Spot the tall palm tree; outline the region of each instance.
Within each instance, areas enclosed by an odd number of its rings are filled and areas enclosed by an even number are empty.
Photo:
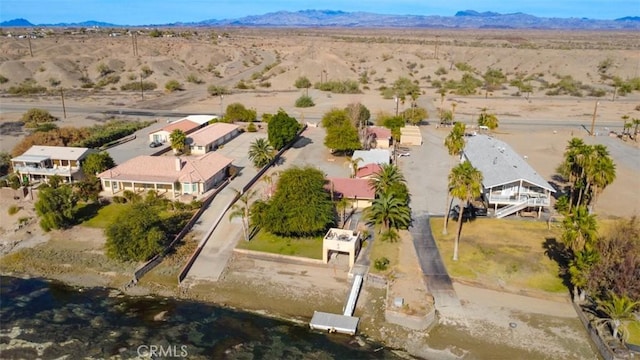
[[[597,223],[594,215],[590,214],[585,206],[577,206],[569,215],[564,218],[563,223],[563,227],[562,240],[573,252],[575,254],[585,249],[591,249],[597,239]]]
[[[598,196],[603,190],[615,180],[616,176],[616,166],[609,154],[605,146],[601,145],[594,145],[596,157],[588,172],[588,188],[590,191],[589,198],[592,212],[594,211]]]
[[[637,141],[638,128],[640,127],[640,119],[633,118],[632,121],[632,122],[634,126],[634,132],[633,137],[634,141]]]
[[[379,172],[375,173],[373,177],[369,180],[369,184],[374,190],[377,198],[382,195],[380,194],[387,193],[395,184],[407,184],[403,174],[401,172],[398,167],[393,164],[382,164]]]
[[[458,217],[458,230],[455,238],[453,260],[458,261],[458,253],[459,243],[462,227],[463,209],[474,199],[480,196],[482,192],[482,185],[483,177],[482,172],[472,166],[470,162],[465,161],[452,169],[449,175],[449,187],[451,195],[452,196],[461,200],[459,204],[460,209]]]
[[[379,232],[386,231],[392,228],[398,229],[408,227],[411,221],[411,212],[409,207],[401,200],[397,198],[392,194],[385,193],[381,193],[379,197],[375,199],[370,207],[366,209],[366,213],[365,218],[369,224],[378,225],[381,227]]]
[[[256,194],[256,190],[251,190],[247,192],[241,194],[239,190],[234,189],[235,193],[240,195],[237,202],[230,208],[231,212],[229,215],[229,219],[230,221],[237,217],[240,217],[242,222],[243,232],[244,237],[245,241],[249,241],[249,222],[250,216],[251,202]]]
[[[465,145],[465,140],[464,136],[466,129],[465,124],[461,123],[456,123],[451,131],[445,139],[444,144],[447,149],[449,154],[455,159],[455,157],[459,157],[463,150]],[[448,226],[450,207],[450,193],[451,192],[447,191],[447,195],[445,209],[446,209],[445,213],[444,224],[442,232],[445,236],[448,232]]]
[[[580,301],[584,301],[586,296],[585,288],[588,281],[588,275],[592,266],[598,261],[598,252],[593,249],[584,249],[576,253],[575,252],[573,259],[570,261],[568,270],[571,277],[571,281],[574,287],[573,293],[575,302]]]
[[[345,165],[350,167],[351,172],[350,176],[351,178],[355,178],[358,170],[359,168],[358,164],[364,160],[360,157],[356,158],[351,157],[346,159],[345,161]]]
[[[619,330],[623,320],[629,320],[634,318],[634,309],[640,305],[640,301],[634,301],[630,299],[625,295],[620,296],[611,291],[608,299],[599,302],[598,309],[605,313],[610,318],[605,320],[605,321],[611,325],[613,337],[617,339]]]
[[[578,195],[577,204],[578,206],[582,205],[586,203],[586,197],[588,190],[588,175],[592,170],[593,165],[595,162],[598,155],[597,154],[593,146],[586,145],[581,147],[577,154],[576,160],[580,170],[580,174],[578,178],[578,182],[577,185],[579,190]]]
[[[275,151],[273,147],[269,142],[267,138],[259,138],[250,144],[248,155],[249,158],[253,163],[256,168],[260,168],[265,166],[274,159]]]
[[[565,150],[564,159],[556,171],[568,181],[570,186],[569,197],[569,207],[568,211],[570,211],[574,203],[575,197],[575,189],[581,170],[578,161],[578,154],[585,145],[582,139],[576,138],[572,138]]]
[[[350,205],[349,200],[343,197],[341,197],[338,201],[334,202],[336,209],[337,214],[338,212],[339,218],[339,227],[341,228],[345,225],[346,219],[346,213],[347,207],[348,209]]]

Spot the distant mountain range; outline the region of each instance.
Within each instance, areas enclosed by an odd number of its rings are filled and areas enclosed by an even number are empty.
[[[327,27],[368,28],[479,28],[548,29],[640,29],[640,16],[630,16],[612,20],[597,20],[585,18],[551,18],[539,17],[523,13],[502,14],[494,12],[479,12],[472,10],[459,11],[453,16],[392,15],[361,12],[348,12],[329,10],[302,10],[296,12],[282,11],[234,19],[227,19],[219,20],[213,19],[196,22],[181,22],[165,24],[149,24],[143,26],[186,27],[227,27],[231,26],[254,27]],[[59,27],[115,27],[132,26],[124,24],[116,24],[94,21],[88,21],[77,23],[33,24],[23,18],[0,22],[0,27],[29,27],[36,26]]]

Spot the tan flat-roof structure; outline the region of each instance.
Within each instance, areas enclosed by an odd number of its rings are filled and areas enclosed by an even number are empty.
[[[226,123],[214,123],[198,130],[187,136],[187,144],[190,148],[191,155],[202,155],[208,152],[213,151],[220,146],[231,140],[240,134],[239,128],[237,125]]]
[[[351,230],[347,230],[338,228],[331,228],[324,237],[323,242],[323,261],[328,264],[329,260],[329,251],[335,251],[349,254],[349,266],[353,267],[357,255],[360,249],[361,241],[360,232],[355,232]]]
[[[414,125],[410,125],[400,128],[401,135],[400,138],[400,145],[416,146],[420,146],[423,142],[421,132],[419,127]]]

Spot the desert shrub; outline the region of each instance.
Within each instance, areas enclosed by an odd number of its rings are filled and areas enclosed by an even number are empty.
[[[34,132],[47,132],[58,129],[58,126],[55,124],[51,122],[46,122],[48,123],[43,123],[38,125],[34,128],[33,129]]]
[[[374,262],[374,266],[376,270],[383,271],[385,271],[390,263],[390,261],[389,259],[385,257],[380,257],[382,258],[377,258]]]
[[[18,206],[16,205],[11,205],[8,209],[8,214],[10,215],[14,215],[20,211],[18,210],[22,209]]]
[[[207,89],[208,93],[212,96],[218,96],[223,95],[230,94],[230,92],[226,87],[222,86],[214,85],[210,85]]]
[[[153,70],[151,70],[149,66],[146,65],[141,68],[141,74],[143,78],[147,78],[153,74]]]
[[[591,87],[589,90],[588,96],[598,97],[602,97],[606,96],[606,90],[602,89],[598,89],[594,88]]]
[[[146,90],[148,91],[153,90],[157,88],[157,86],[154,82],[143,81],[142,83],[140,82],[131,82],[123,85],[119,88],[123,91],[135,91]]]
[[[268,124],[272,118],[273,118],[274,114],[267,113],[263,113],[261,118],[264,123]],[[640,105],[639,106],[640,108]]]
[[[59,86],[61,82],[61,81],[57,79],[52,77],[51,79],[50,77],[48,81],[50,86],[55,87]]]
[[[311,83],[309,79],[307,77],[303,76],[302,76],[295,80],[294,86],[299,89],[312,87],[311,86]]]
[[[271,82],[267,81],[263,81],[259,83],[258,86],[265,88],[270,88],[271,86]]]
[[[107,76],[108,75],[114,72],[109,66],[103,63],[101,63],[97,65],[97,70],[99,73],[101,77]]]
[[[95,85],[95,87],[100,88],[104,87],[111,84],[117,84],[120,80],[120,76],[118,75],[107,75],[98,81]]]
[[[32,108],[22,115],[21,120],[27,128],[36,128],[41,125],[47,123],[58,121],[58,118],[53,116],[47,111],[42,109],[36,108]]]
[[[182,90],[182,84],[181,84],[176,80],[170,80],[165,84],[165,88],[168,92],[172,92]]]
[[[441,66],[442,67],[440,67],[435,71],[435,75],[439,75],[438,76],[447,74],[448,72],[445,68]]]
[[[566,75],[561,77],[557,83],[552,83],[547,86],[551,89],[546,92],[546,95],[554,96],[555,95],[569,95],[579,97],[583,96],[581,89],[582,89],[582,83],[574,79],[570,75]]]
[[[1,181],[0,179],[0,188],[9,187],[9,184],[7,180],[6,179],[2,179]]]
[[[149,34],[150,37],[155,37],[153,38],[161,37],[163,34],[160,30],[156,29],[154,29],[150,31]]]
[[[303,108],[316,106],[315,105],[315,104],[310,96],[306,95],[302,95],[296,100],[295,105],[297,107]]]
[[[240,80],[235,86],[235,88],[243,90],[249,89],[253,89],[256,87],[251,84],[246,83],[244,80]]]
[[[253,121],[250,121],[248,125],[246,131],[249,132],[257,132],[257,129]]]
[[[130,135],[143,128],[148,126],[153,122],[147,121],[146,122],[140,121],[128,121],[120,120],[118,121],[112,121],[105,124],[91,126],[88,130],[89,135],[82,140],[71,143],[72,146],[86,147],[91,148],[97,148],[126,136]]]
[[[198,84],[202,84],[204,81],[197,77],[197,75],[193,74],[189,74],[187,77],[186,81],[190,83]]]
[[[359,87],[359,82],[352,80],[345,80],[343,81],[331,81],[321,82],[314,84],[314,88],[318,89],[322,91],[329,91],[333,93],[342,94],[357,94],[362,93]]]
[[[2,75],[0,75],[0,84],[3,84],[8,82],[9,80],[8,78]]]
[[[468,64],[464,62],[459,62],[455,64],[455,66],[456,68],[461,71],[473,72],[474,70],[474,68]]]
[[[35,94],[39,93],[46,92],[46,88],[37,84],[34,79],[29,79],[24,81],[24,82],[17,86],[12,86],[8,88],[8,93],[12,95],[26,95]]]

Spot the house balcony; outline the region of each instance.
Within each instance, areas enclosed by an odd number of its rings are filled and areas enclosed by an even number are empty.
[[[51,168],[30,166],[18,166],[14,164],[13,168],[14,172],[18,172],[21,174],[29,175],[33,175],[50,176],[57,175],[65,177],[69,177],[76,173],[80,171],[80,168],[66,166],[62,167],[60,166]]]
[[[524,202],[526,202],[528,206],[541,206],[546,207],[551,206],[550,195],[539,193],[521,193],[516,196],[506,196],[490,194],[487,200],[490,205],[510,205],[521,204]]]

